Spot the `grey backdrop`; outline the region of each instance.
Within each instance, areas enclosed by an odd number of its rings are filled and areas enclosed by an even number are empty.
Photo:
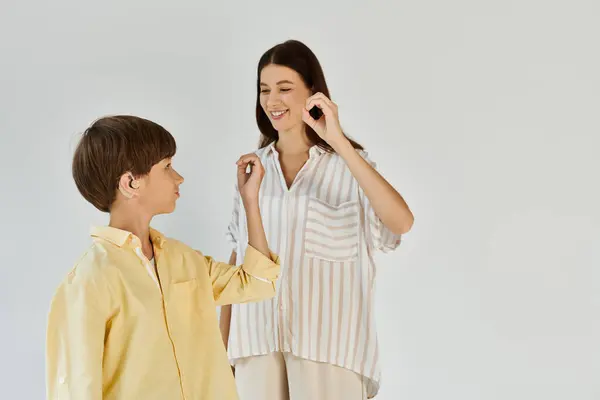
[[[46,314],[53,291],[89,243],[88,226],[107,221],[78,195],[70,175],[70,159],[77,136],[98,115],[129,112],[153,119],[170,129],[181,147],[174,163],[186,179],[176,213],[157,219],[155,226],[218,258],[229,258],[224,232],[229,219],[236,157],[255,148],[258,136],[253,118],[256,62],[265,49],[289,37],[305,41],[320,57],[346,131],[365,145],[383,173],[403,194],[416,214],[416,224],[397,253],[379,258],[377,308],[384,377],[380,400],[588,400],[600,398],[600,226],[599,153],[600,58],[598,49],[600,6],[595,0],[446,1],[434,0],[389,3],[334,1],[263,2],[131,1],[86,2],[69,0],[51,2],[3,0],[0,7],[0,122],[1,173],[0,382],[2,399],[44,399],[44,347]]]

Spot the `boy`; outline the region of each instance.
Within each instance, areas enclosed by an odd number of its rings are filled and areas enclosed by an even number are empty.
[[[171,159],[176,153],[175,139],[163,127],[148,120],[131,116],[113,116],[97,120],[86,130],[75,152],[72,167],[75,183],[83,197],[101,211],[111,213],[109,226],[92,228],[93,243],[58,289],[52,301],[48,321],[47,344],[47,398],[53,400],[138,400],[224,400],[237,399],[234,380],[219,331],[215,305],[256,301],[272,297],[275,293],[274,283],[279,273],[279,259],[269,252],[258,205],[258,194],[264,171],[258,157],[252,154],[241,157],[238,163],[238,186],[247,215],[250,246],[240,267],[218,262],[152,229],[150,223],[154,215],[173,212],[183,178],[172,168]],[[251,174],[245,173],[250,164]]]

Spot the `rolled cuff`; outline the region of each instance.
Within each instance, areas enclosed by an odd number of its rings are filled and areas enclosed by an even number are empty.
[[[250,245],[248,245],[246,250],[242,267],[247,274],[257,279],[265,281],[272,282],[279,278],[280,270],[280,261],[279,256],[269,251],[269,257],[267,257]]]

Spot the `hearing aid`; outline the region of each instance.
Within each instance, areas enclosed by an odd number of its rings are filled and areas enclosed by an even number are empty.
[[[135,180],[133,176],[134,175],[130,175],[130,178],[128,186],[132,189],[138,189],[140,185],[139,186],[139,181]],[[119,185],[118,189],[124,196],[131,199],[133,197],[133,193],[129,192]]]
[[[133,189],[138,189],[140,185],[138,180],[135,180],[132,176],[129,182],[129,187]]]

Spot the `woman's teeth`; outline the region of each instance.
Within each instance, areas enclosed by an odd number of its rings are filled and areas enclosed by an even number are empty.
[[[277,118],[281,116],[287,112],[287,110],[283,110],[285,111],[272,111],[271,114],[274,118]]]

